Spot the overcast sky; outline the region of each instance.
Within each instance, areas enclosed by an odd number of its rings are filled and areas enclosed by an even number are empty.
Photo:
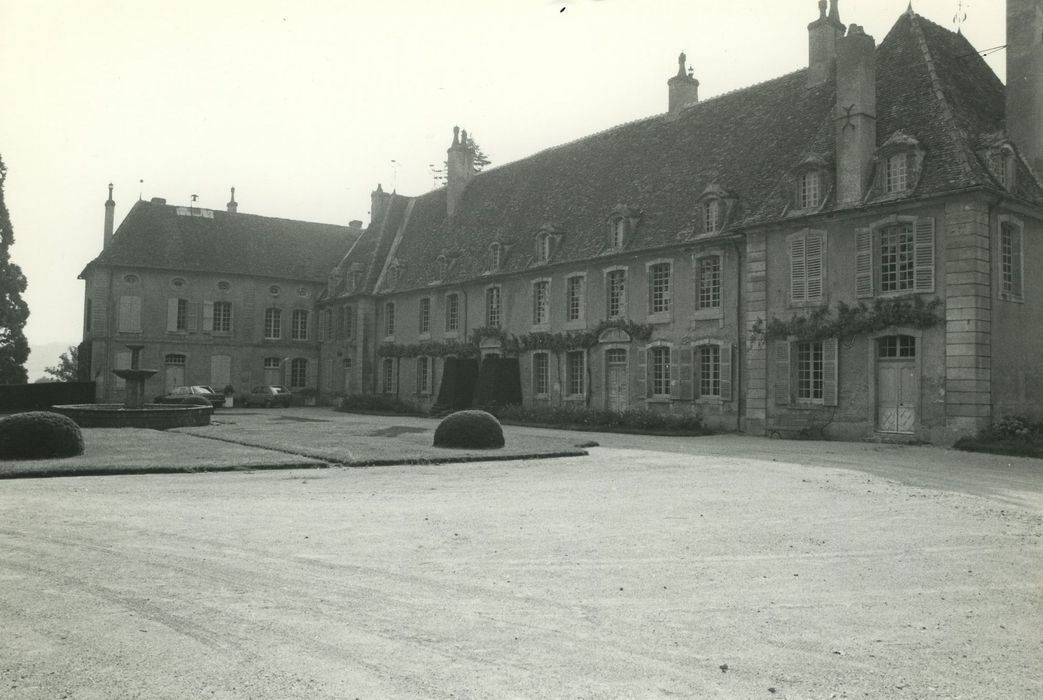
[[[343,225],[356,218],[368,223],[369,193],[378,184],[411,196],[432,189],[431,163],[441,167],[455,124],[471,131],[495,166],[621,123],[667,110],[667,79],[676,72],[678,51],[686,50],[704,99],[801,69],[807,62],[807,24],[818,16],[817,0],[558,0],[385,0],[370,2],[311,0],[0,0],[0,152],[8,168],[6,199],[17,239],[11,255],[28,276],[29,343],[80,341],[83,285],[76,275],[100,250],[107,183],[114,183],[117,226],[139,196],[185,205],[195,193],[200,207],[223,208],[234,185],[242,212]],[[963,32],[978,50],[1004,44],[1004,3],[999,0],[964,0]],[[841,20],[861,25],[880,42],[907,6],[908,0],[842,0]],[[962,0],[914,0],[920,14],[950,29]],[[1003,79],[1003,50],[986,59]]]

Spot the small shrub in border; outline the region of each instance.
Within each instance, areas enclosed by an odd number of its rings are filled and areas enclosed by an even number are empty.
[[[487,412],[479,410],[466,410],[452,413],[440,422],[435,431],[434,438],[434,446],[439,447],[466,448],[502,448],[505,443],[502,428],[496,417]]]
[[[336,410],[343,412],[357,412],[362,413],[371,412],[410,415],[425,415],[418,407],[404,401],[398,397],[379,394],[353,394],[342,397]]]
[[[596,430],[628,432],[664,432],[701,435],[710,432],[703,428],[701,415],[691,413],[668,413],[641,409],[620,412],[565,404],[554,406],[525,406],[513,405],[494,408],[500,419],[512,422]]]
[[[84,453],[84,443],[81,430],[70,418],[56,413],[43,411],[34,411],[10,415],[0,420],[0,459],[38,459],[75,456]]]

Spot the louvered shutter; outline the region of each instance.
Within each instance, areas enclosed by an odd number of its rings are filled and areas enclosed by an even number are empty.
[[[178,305],[179,300],[175,298],[168,299],[167,319],[167,332],[174,332],[178,330],[177,327]]]
[[[228,323],[228,332],[234,332],[234,305],[230,301],[227,305]]]
[[[860,298],[872,297],[874,293],[873,276],[873,238],[871,229],[857,229],[856,234],[856,268],[855,272],[856,286],[856,296]]]
[[[935,220],[931,217],[923,217],[918,219],[915,226],[914,243],[915,291],[920,292],[932,292],[934,288],[935,248]]]
[[[119,300],[119,332],[136,333],[141,331],[140,321],[141,301],[141,297],[131,296],[121,296]]]
[[[312,389],[317,389],[317,378],[318,360],[305,360],[306,363],[305,382],[306,387]]]
[[[792,239],[790,243],[790,291],[792,303],[799,303],[807,300],[806,272],[806,242],[803,235]]]
[[[816,233],[807,235],[805,250],[805,267],[806,301],[820,301],[823,296],[824,246],[824,237],[820,234]]]
[[[214,328],[214,305],[212,301],[204,301],[202,305],[202,330],[208,332],[212,332]]]
[[[823,341],[823,403],[827,406],[838,406],[838,342],[836,338],[830,338]]]
[[[790,404],[790,378],[791,374],[790,363],[790,342],[782,340],[775,341],[774,363],[775,379],[774,383],[775,397],[775,403],[781,405]]]
[[[680,359],[679,377],[680,393],[680,399],[689,401],[694,398],[693,385],[693,355],[694,351],[692,347],[688,346],[683,348],[679,351]]]
[[[729,343],[722,343],[719,348],[720,356],[720,397],[722,401],[733,401],[733,396],[732,367],[733,345]]]

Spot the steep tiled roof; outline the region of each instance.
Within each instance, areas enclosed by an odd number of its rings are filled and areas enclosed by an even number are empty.
[[[376,217],[336,265],[336,282],[334,288],[326,291],[331,298],[359,293],[365,293],[375,286],[384,268],[396,234],[401,226],[410,202],[409,198],[391,194],[385,212]],[[361,274],[358,286],[354,288],[348,288],[349,273],[357,269]]]
[[[136,202],[116,231],[110,245],[88,265],[104,265],[237,274],[298,280],[324,281],[332,268],[344,255],[359,235],[359,231],[346,227],[219,211],[195,210],[154,202]]]

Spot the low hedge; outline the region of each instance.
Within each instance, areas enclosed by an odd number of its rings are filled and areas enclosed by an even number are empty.
[[[380,394],[353,394],[342,397],[334,410],[342,412],[363,413],[396,414],[418,416],[428,415],[417,406],[409,403],[397,397]]]
[[[703,426],[702,416],[692,413],[670,413],[641,409],[620,412],[565,404],[554,406],[546,405],[529,407],[514,405],[500,407],[494,406],[489,409],[503,422],[571,429],[617,432],[681,434],[686,435],[703,435],[711,432]]]
[[[12,415],[0,420],[0,459],[38,459],[75,456],[83,453],[84,447],[82,432],[75,422],[66,416],[46,411],[32,411]]]
[[[1022,416],[1005,416],[992,425],[982,430],[974,437],[964,437],[957,441],[953,447],[964,451],[1036,458],[1043,458],[1043,421],[1034,421]]]

